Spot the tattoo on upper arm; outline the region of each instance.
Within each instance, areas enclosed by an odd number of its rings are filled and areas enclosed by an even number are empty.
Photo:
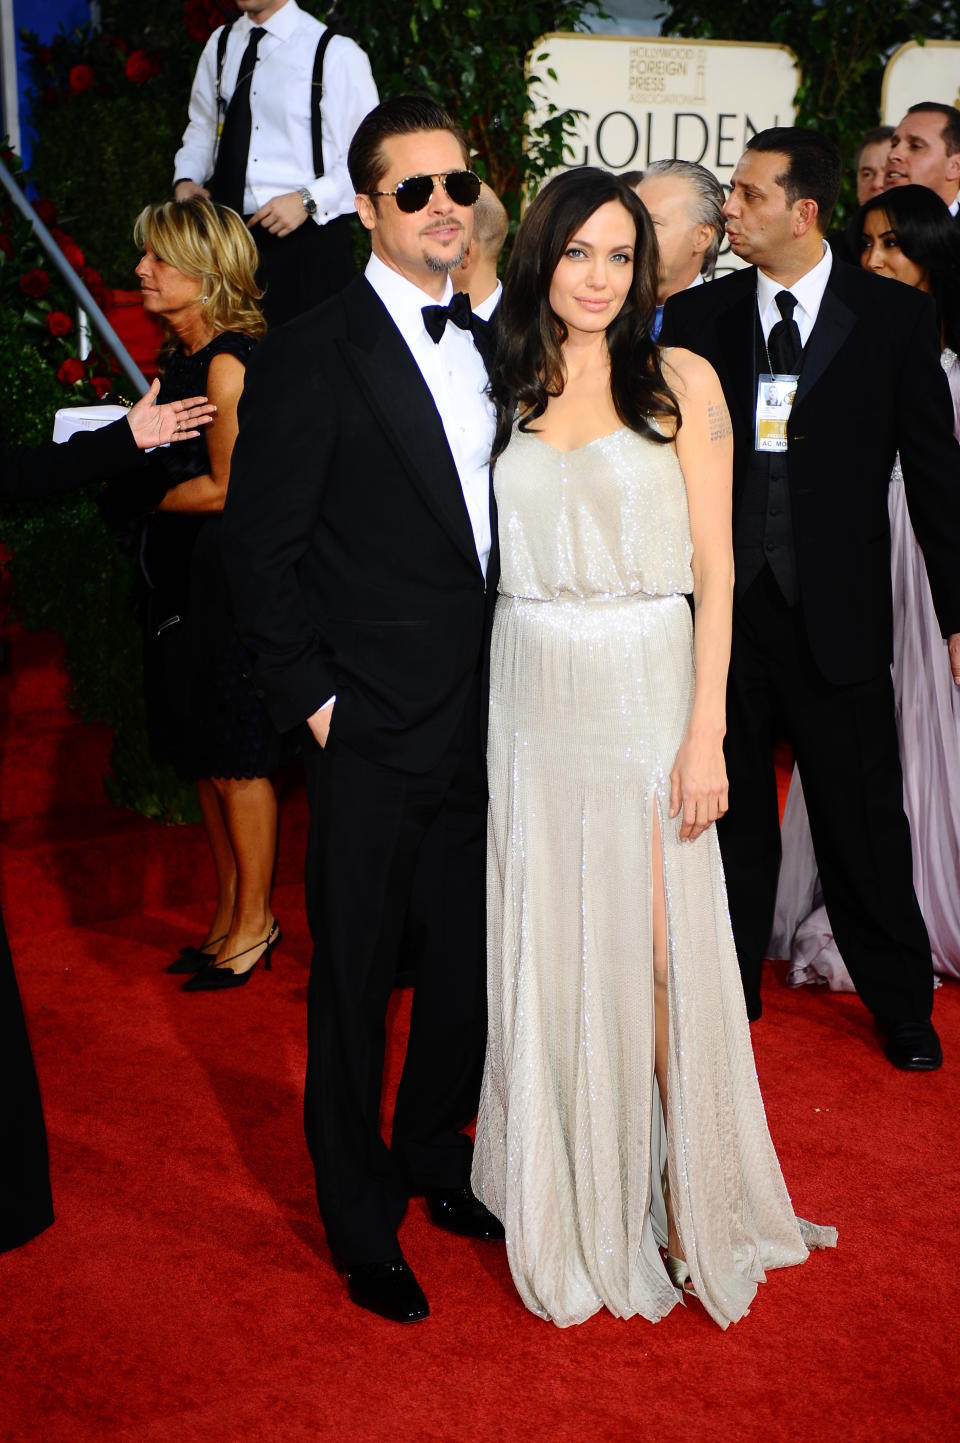
[[[728,409],[723,401],[716,403],[709,403],[707,408],[709,429],[709,437],[711,442],[716,442],[727,439],[733,434],[731,421]]]

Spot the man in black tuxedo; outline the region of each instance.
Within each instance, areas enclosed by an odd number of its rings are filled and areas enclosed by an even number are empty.
[[[484,337],[465,297],[454,297],[450,276],[470,241],[479,180],[470,170],[463,136],[443,109],[415,97],[398,97],[380,105],[361,123],[349,150],[349,168],[373,251],[364,275],[327,303],[267,336],[248,370],[224,523],[224,556],[241,630],[256,658],[256,674],[278,727],[309,726],[307,904],[315,948],[310,978],[305,1123],[327,1239],[356,1303],[401,1322],[426,1317],[428,1306],[396,1238],[410,1195],[423,1191],[434,1223],[471,1237],[502,1238],[502,1227],[469,1192],[472,1145],[463,1131],[476,1113],[485,1041],[485,831],[487,792],[483,756],[489,621],[498,572],[489,472],[494,415],[485,393]],[[402,938],[417,950],[410,1036],[388,1149],[378,1130],[386,1011]]]
[[[725,213],[731,248],[752,266],[668,301],[662,341],[690,347],[711,361],[720,376],[734,427],[734,536],[736,579],[726,749],[731,809],[718,828],[749,1015],[761,1016],[760,971],[772,928],[780,851],[773,741],[784,730],[795,748],[831,927],[860,995],[887,1036],[886,1055],[897,1066],[924,1071],[939,1067],[943,1057],[932,1021],[932,963],[926,931],[913,889],[909,827],[905,816],[890,672],[892,625],[887,491],[895,454],[900,452],[911,516],[924,556],[955,679],[960,675],[960,465],[930,297],[867,274],[833,258],[822,237],[838,194],[841,162],[833,144],[813,131],[779,127],[754,136],[737,165]],[[799,376],[782,385],[789,420],[763,419],[766,376]]]

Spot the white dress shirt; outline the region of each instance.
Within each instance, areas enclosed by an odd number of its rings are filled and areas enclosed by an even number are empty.
[[[959,194],[948,207],[950,213],[955,219],[960,213],[960,194]]]
[[[382,301],[408,347],[436,405],[457,470],[473,534],[480,565],[485,577],[491,546],[490,495],[489,467],[495,427],[494,407],[486,394],[487,372],[470,332],[448,322],[439,343],[434,342],[423,324],[422,307],[435,304],[449,305],[454,288],[448,275],[442,299],[438,301],[371,254],[364,276]]]
[[[498,279],[495,288],[490,295],[477,305],[472,307],[474,315],[485,322],[489,321],[491,316],[499,303],[502,293],[502,284]]]
[[[769,341],[770,330],[782,317],[775,301],[776,295],[786,289],[798,300],[792,317],[798,324],[802,346],[806,346],[816,320],[832,267],[832,253],[828,244],[824,241],[822,258],[814,267],[788,288],[767,276],[762,270],[758,270],[757,301],[761,324],[765,341]]]
[[[251,134],[243,207],[245,214],[251,214],[277,195],[308,189],[318,205],[312,220],[319,224],[354,211],[354,189],[346,166],[347,149],[361,120],[379,102],[367,55],[350,39],[336,34],[330,42],[324,61],[321,118],[324,176],[315,177],[311,125],[312,76],[317,44],[327,27],[299,8],[295,0],[288,1],[264,23],[250,90]],[[219,28],[211,35],[201,55],[190,98],[188,124],[174,164],[174,180],[191,179],[200,185],[210,178],[214,168],[217,129],[216,78]],[[221,85],[223,101],[228,104],[233,94],[240,65],[254,23],[246,13],[236,20],[228,35]]]

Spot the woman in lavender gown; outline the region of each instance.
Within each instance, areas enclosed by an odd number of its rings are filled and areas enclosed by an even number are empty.
[[[898,459],[894,467],[889,490],[894,631],[893,678],[904,785],[904,804],[911,827],[914,884],[929,934],[935,971],[960,979],[960,689],[953,682],[946,649],[935,614],[924,562],[911,526]],[[941,333],[942,361],[953,401],[955,434],[960,442],[960,227],[938,195],[924,187],[912,185],[890,189],[863,204],[858,215],[862,267],[926,291],[934,296]],[[799,775],[794,770],[782,825],[783,857],[770,955],[790,958],[789,983],[827,982],[832,990],[855,990],[833,937],[823,902]]]

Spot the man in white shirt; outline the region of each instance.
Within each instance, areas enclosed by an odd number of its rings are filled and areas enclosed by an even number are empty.
[[[351,138],[363,117],[377,104],[378,97],[367,56],[351,39],[335,34],[291,0],[236,0],[239,18],[212,33],[201,56],[191,93],[188,125],[174,163],[174,195],[179,201],[202,192],[242,213],[250,226],[262,258],[258,279],[265,288],[264,309],[272,326],[281,323],[343,287],[354,271],[350,216],[355,212],[346,159]]]
[[[724,234],[723,206],[725,198],[722,186],[713,174],[700,164],[681,160],[664,160],[652,164],[633,188],[646,207],[655,228],[660,255],[660,280],[653,334],[655,340],[659,337],[664,305],[669,296],[701,284],[713,275]]]
[[[398,1322],[426,1317],[428,1304],[401,1252],[397,1231],[411,1195],[423,1192],[434,1224],[475,1239],[502,1239],[503,1229],[468,1189],[473,1149],[466,1132],[478,1105],[486,1034],[485,871],[487,793],[484,758],[489,630],[499,570],[489,470],[494,424],[479,329],[449,279],[470,242],[479,187],[462,134],[444,110],[416,96],[385,101],[361,123],[348,154],[358,213],[372,240],[368,268],[331,301],[267,335],[248,370],[223,522],[223,555],[239,627],[255,658],[255,674],[278,728],[304,727],[311,826],[307,865],[307,908],[315,946],[309,989],[305,1125],[328,1243],[345,1269],[353,1302]],[[412,1023],[388,1149],[378,1130],[385,1016],[402,944],[415,978]]]
[[[721,379],[734,431],[733,531],[736,574],[725,744],[731,808],[718,827],[748,1014],[759,1018],[761,969],[771,933],[781,854],[773,745],[784,733],[795,748],[830,922],[858,992],[886,1036],[886,1056],[897,1067],[925,1072],[941,1066],[942,1052],[932,1021],[933,977],[929,941],[913,888],[909,826],[904,811],[891,678],[892,628],[887,490],[898,449],[910,508],[955,679],[960,674],[960,463],[932,299],[907,285],[892,285],[834,258],[822,238],[840,189],[840,156],[828,138],[812,130],[782,126],[755,135],[737,165],[725,209],[727,238],[748,267],[667,302],[663,341],[686,346],[711,360]],[[773,418],[764,414],[768,387],[782,386],[781,406]]]
[[[911,106],[893,133],[885,167],[885,188],[902,185],[919,184],[934,190],[948,207],[955,220],[960,212],[960,111],[953,106],[936,102],[924,101]]]

